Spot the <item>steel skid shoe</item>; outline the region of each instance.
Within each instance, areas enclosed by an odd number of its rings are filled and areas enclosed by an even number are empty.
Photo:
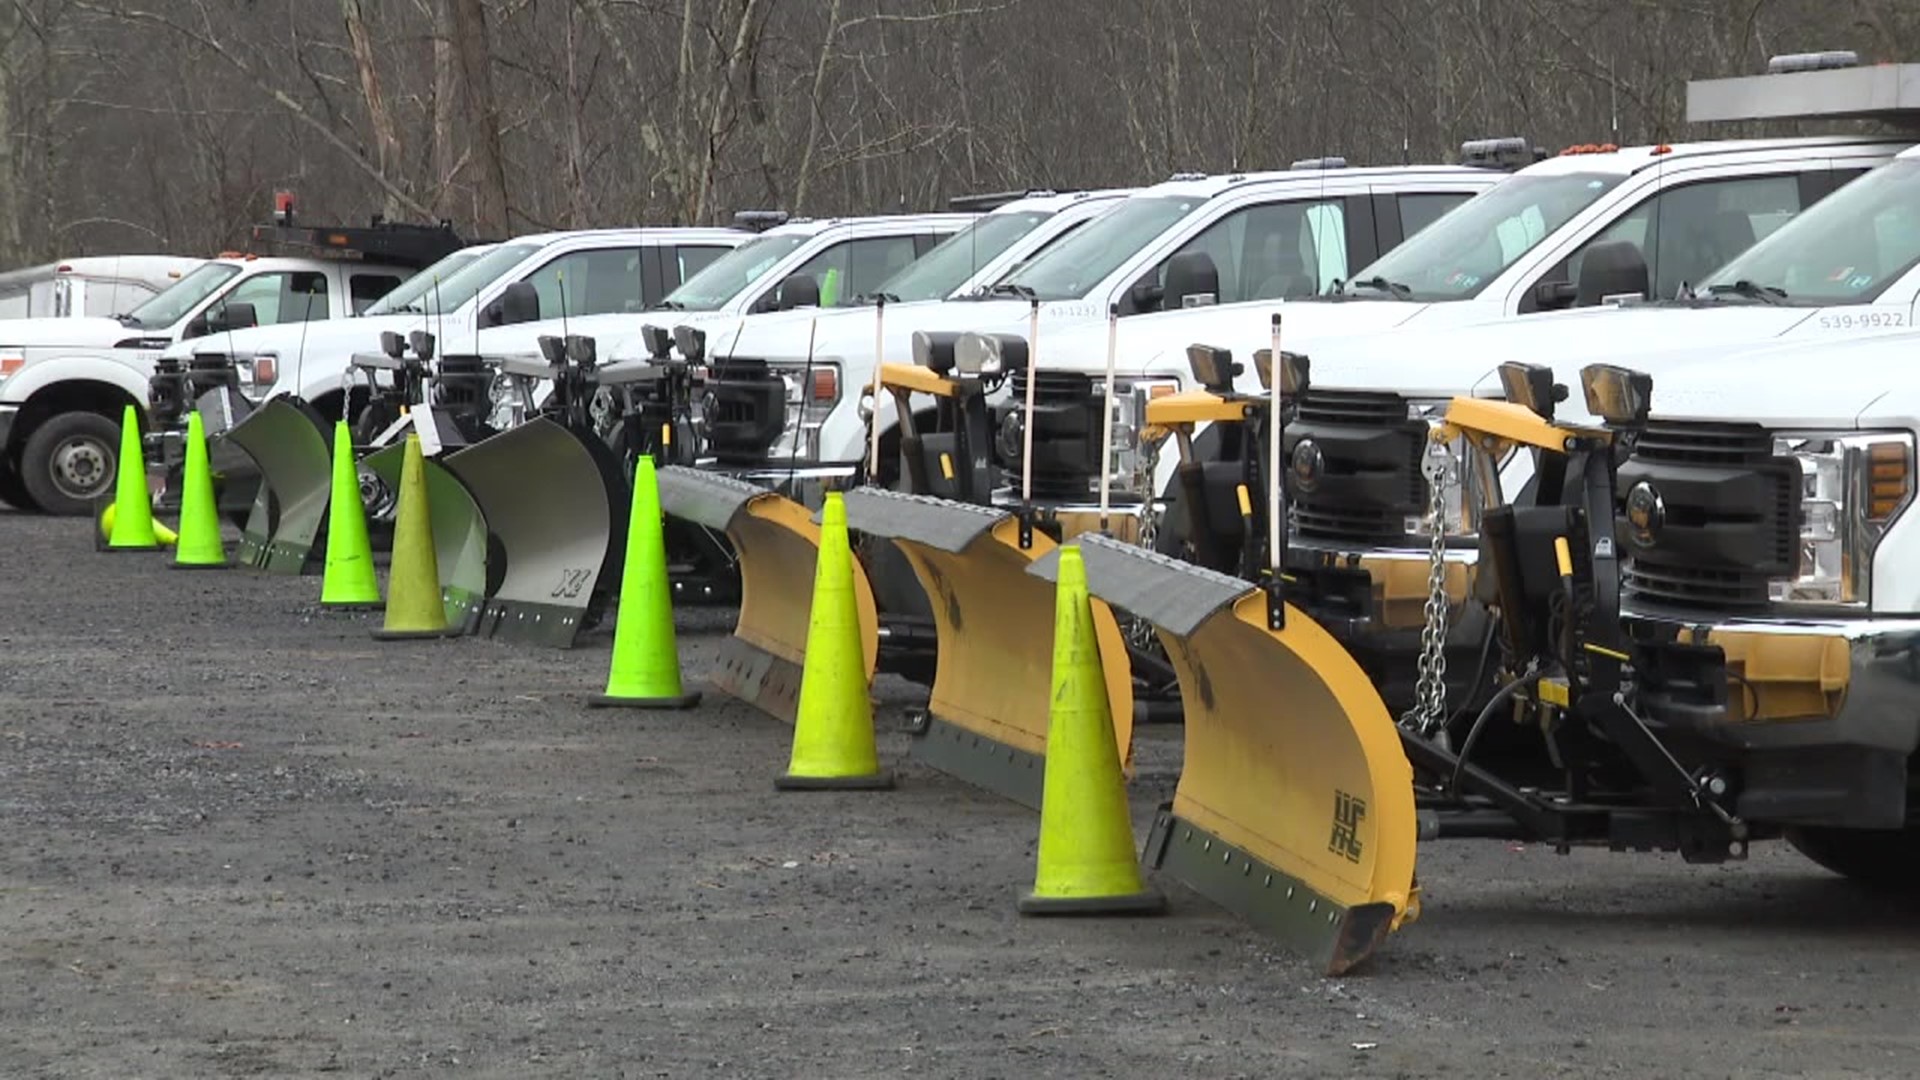
[[[539,373],[554,385],[545,413],[441,458],[441,464],[463,486],[487,532],[487,586],[474,633],[507,641],[564,648],[572,646],[580,633],[598,623],[616,586],[623,556],[630,490],[617,457],[593,426],[589,406],[601,382],[594,339],[575,335],[539,339],[545,363]],[[508,360],[502,370],[525,368],[525,362]]]
[[[914,730],[913,754],[924,763],[1037,809],[1043,788],[1052,649],[1054,591],[1024,571],[1057,546],[1056,539],[1035,528],[1031,517],[985,505],[996,476],[988,459],[985,383],[997,383],[1005,369],[956,361],[955,335],[920,333],[914,337],[915,365],[883,364],[877,379],[900,404],[902,449],[909,486],[948,494],[946,498],[861,487],[847,496],[849,526],[868,536],[891,540],[905,559],[929,602],[937,653],[926,720]],[[1095,600],[1093,622],[1120,761],[1130,759],[1134,696],[1129,651],[1109,608]],[[935,397],[937,418],[930,429],[915,421],[909,400],[915,392]]]
[[[714,688],[790,723],[796,718],[821,530],[806,507],[782,495],[715,472],[675,466],[658,471],[662,507],[668,517],[720,532],[740,555],[740,605],[734,633],[722,643],[718,669],[707,679]],[[857,560],[852,569],[865,675],[871,681],[880,649],[873,591]]]

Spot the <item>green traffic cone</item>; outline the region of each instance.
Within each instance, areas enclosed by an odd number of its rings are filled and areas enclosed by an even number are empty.
[[[459,631],[448,626],[440,583],[425,482],[424,458],[418,434],[410,433],[406,436],[389,569],[387,602],[383,627],[372,632],[376,640],[398,640],[457,636]]]
[[[321,602],[323,608],[342,610],[378,610],[382,604],[374,567],[364,508],[358,482],[350,428],[345,421],[336,421],[333,456],[333,471],[328,516]]]
[[[664,548],[663,522],[654,463],[650,455],[641,454],[636,467],[610,672],[605,693],[590,699],[589,706],[670,709],[688,708],[700,702],[700,693],[683,691]]]
[[[853,559],[842,493],[826,493],[789,767],[774,783],[778,790],[882,790],[894,787],[893,775],[879,767],[854,580]]]
[[[115,551],[152,551],[161,548],[152,517],[151,494],[147,486],[137,412],[132,404],[124,407],[120,451],[116,464],[116,491],[112,526],[106,548]]]
[[[197,409],[189,413],[179,532],[171,567],[183,569],[224,569],[230,565],[222,539],[203,420]]]

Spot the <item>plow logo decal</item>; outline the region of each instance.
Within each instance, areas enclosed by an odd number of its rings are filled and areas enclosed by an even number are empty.
[[[577,569],[570,568],[561,570],[559,585],[549,594],[553,598],[576,599],[586,586],[592,574],[591,569]]]
[[[1360,860],[1363,850],[1359,835],[1359,827],[1366,815],[1366,803],[1364,799],[1336,789],[1331,835],[1328,850],[1356,863]]]

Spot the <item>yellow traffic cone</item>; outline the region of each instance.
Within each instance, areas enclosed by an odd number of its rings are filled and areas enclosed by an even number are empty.
[[[1050,709],[1035,887],[1017,906],[1021,914],[1155,914],[1164,911],[1164,898],[1143,884],[1091,614],[1084,565],[1076,544],[1059,549]]]
[[[333,454],[333,469],[325,544],[325,558],[320,605],[324,608],[339,610],[376,610],[383,606],[374,567],[364,508],[358,482],[350,428],[345,420],[336,421]]]
[[[619,598],[611,666],[605,693],[590,699],[589,706],[670,709],[690,708],[700,702],[700,692],[684,693],[677,650],[655,465],[650,455],[641,454],[637,462]]]
[[[195,410],[189,413],[179,533],[171,566],[181,569],[224,569],[230,565],[222,539],[203,420],[199,412]]]
[[[872,790],[893,788],[894,777],[879,768],[854,586],[852,554],[842,493],[828,492],[825,501],[790,763],[787,773],[775,781],[780,790]]]
[[[425,484],[424,460],[418,435],[409,432],[405,445],[390,562],[384,626],[371,634],[377,640],[394,640],[449,637],[458,632],[449,630],[441,591]]]
[[[100,541],[102,547],[112,534],[116,519],[114,503],[108,502],[99,517]],[[171,546],[177,542],[177,534],[158,520],[154,520],[153,527],[156,537],[162,545]]]
[[[116,465],[115,511],[106,546],[108,551],[152,551],[161,548],[152,517],[151,494],[147,486],[136,408],[129,404],[124,408],[120,450]]]

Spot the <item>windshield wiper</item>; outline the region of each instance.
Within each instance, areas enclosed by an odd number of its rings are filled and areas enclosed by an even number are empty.
[[[1775,286],[1761,285],[1747,279],[1741,279],[1731,284],[1715,284],[1708,287],[1709,295],[1716,298],[1729,295],[1755,300],[1771,305],[1779,305],[1785,302],[1788,295],[1786,291]]]
[[[667,299],[663,299],[654,306],[654,310],[667,310],[682,311],[687,310],[684,302]]]
[[[1365,288],[1388,294],[1397,299],[1411,299],[1412,291],[1410,287],[1404,284],[1390,281],[1382,276],[1376,275],[1370,278],[1353,280],[1346,283],[1347,288]]]
[[[112,318],[128,328],[143,328],[144,324],[141,320],[129,314],[114,314]]]
[[[896,304],[900,302],[900,298],[895,294],[884,292],[876,292],[871,294],[865,294],[859,298],[859,302],[866,306],[872,306],[881,301],[890,304]]]
[[[1036,293],[1032,288],[1018,283],[1004,282],[993,285],[983,295],[990,296],[1010,296],[1029,301],[1036,299]]]

